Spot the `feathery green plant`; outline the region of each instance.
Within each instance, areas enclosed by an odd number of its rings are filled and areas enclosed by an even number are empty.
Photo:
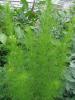
[[[67,55],[69,52],[69,44],[71,40],[74,33],[72,30],[72,24],[70,28],[68,28],[67,35],[66,33],[62,39],[63,40],[57,39],[56,40],[53,36],[52,28],[59,24],[58,23],[53,17],[52,14],[52,6],[49,0],[47,0],[46,3],[47,3],[47,7],[44,13],[41,15],[40,20],[40,33],[38,33],[38,38],[29,28],[27,29],[28,31],[26,35],[25,41],[26,43],[26,47],[27,47],[29,51],[28,52],[28,60],[29,58],[28,66],[29,66],[31,70],[30,70],[32,78],[31,83],[31,87],[32,93],[31,100],[54,100],[54,97],[56,97],[58,93],[58,92],[63,85],[61,80],[63,73],[65,69],[67,59]],[[64,30],[63,31],[62,29],[61,34],[63,34]]]
[[[26,94],[26,87],[27,87],[25,83],[25,82],[28,78],[29,75],[28,74],[25,69],[24,64],[24,59],[25,61],[24,57],[24,53],[22,49],[18,46],[18,41],[16,35],[14,34],[14,30],[15,26],[13,26],[14,22],[12,21],[11,12],[9,5],[8,3],[5,7],[6,8],[5,10],[6,18],[5,16],[5,21],[6,31],[8,36],[6,46],[8,47],[9,51],[8,58],[7,56],[8,61],[6,65],[5,64],[6,71],[6,75],[7,79],[6,83],[8,86],[8,94],[12,100],[25,100],[25,98],[24,94]]]
[[[25,46],[25,51],[22,50],[22,48],[18,47],[17,43],[17,39],[13,32],[13,23],[10,16],[11,16],[10,11],[8,6],[6,12],[6,21],[4,22],[9,26],[5,29],[7,29],[8,37],[9,35],[7,45],[10,51],[10,53],[8,56],[8,62],[6,65],[6,70],[8,83],[8,92],[12,99],[13,100],[54,100],[63,86],[61,78],[65,69],[67,59],[67,55],[69,50],[68,46],[70,46],[66,43],[69,43],[71,41],[73,34],[72,30],[72,26],[70,27],[68,31],[61,40],[59,39],[54,38],[52,28],[59,24],[54,18],[52,15],[52,6],[50,0],[47,0],[46,3],[46,8],[42,15],[40,17],[40,28],[38,34],[38,35],[34,32],[33,32],[29,26],[27,27],[26,28],[26,33],[24,38]],[[61,34],[65,31],[63,30],[62,30]],[[7,20],[8,18],[8,22]]]
[[[12,15],[9,3],[10,2],[6,3],[5,8],[5,21],[6,33],[8,36],[11,35],[15,34],[14,33],[14,32],[13,25],[14,27],[13,22],[13,18],[12,20],[13,15]]]

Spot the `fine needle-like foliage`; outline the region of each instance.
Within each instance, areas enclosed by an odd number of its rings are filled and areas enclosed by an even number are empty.
[[[12,18],[12,14],[10,8],[9,2],[7,2],[5,6],[5,21],[6,33],[8,35],[12,35],[14,31],[13,28],[13,24],[12,20],[13,22]]]
[[[9,9],[9,4],[7,4],[6,9],[6,13],[5,11],[6,15],[5,22],[6,30],[8,37],[7,44],[6,44],[9,50],[8,58],[7,58],[8,60],[6,66],[5,64],[6,71],[7,83],[6,83],[8,86],[8,94],[10,97],[10,99],[15,100],[25,100],[25,98],[24,94],[26,94],[26,87],[27,89],[25,82],[27,78],[28,80],[28,74],[25,70],[24,65],[24,59],[25,61],[24,56],[25,55],[23,51],[18,45],[17,38],[14,33],[14,29],[13,31],[14,28],[12,19],[11,14],[10,7]]]
[[[73,31],[71,34],[72,29],[72,25],[68,30],[67,34],[64,35],[62,39],[57,39],[54,37],[52,29],[56,27],[58,24],[58,22],[54,19],[52,10],[52,6],[50,0],[46,0],[46,7],[45,11],[41,15],[39,19],[40,24],[38,33],[36,34],[35,32],[31,30],[31,27],[25,27],[25,31],[26,31],[24,38],[24,44],[25,48],[23,49],[18,46],[17,43],[18,42],[16,37],[14,33],[13,23],[11,20],[10,8],[7,5],[6,18],[5,25],[9,25],[8,26],[6,29],[7,35],[8,33],[8,38],[7,45],[10,51],[8,55],[8,61],[5,67],[6,67],[6,71],[8,88],[8,93],[12,99],[13,100],[54,100],[63,86],[62,82],[61,78],[62,79],[63,72],[64,72],[67,59],[67,55],[69,50],[68,46],[68,42],[70,42],[73,34]],[[64,30],[62,30],[61,34],[62,34]],[[8,22],[7,20],[8,18]],[[68,33],[69,31],[69,35]]]
[[[52,28],[59,24],[58,23],[53,17],[52,14],[52,6],[49,0],[46,1],[47,7],[44,13],[41,15],[40,20],[40,31],[37,37],[31,30],[27,29],[28,30],[28,34],[27,32],[25,40],[26,44],[26,48],[27,47],[29,51],[28,52],[28,60],[29,58],[28,66],[30,67],[30,71],[32,76],[32,80],[29,82],[31,82],[32,94],[31,100],[54,100],[54,97],[56,97],[59,91],[63,85],[61,80],[63,73],[65,69],[67,58],[67,56],[69,52],[69,42],[71,41],[73,34],[72,29],[72,25],[71,25],[69,30],[67,30],[67,34],[64,35],[62,39],[57,39],[53,37],[53,35]],[[64,32],[64,30],[62,30],[60,34],[63,34]]]

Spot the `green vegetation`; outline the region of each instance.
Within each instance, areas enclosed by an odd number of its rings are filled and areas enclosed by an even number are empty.
[[[74,29],[75,19],[73,16],[68,22],[64,22],[60,17],[60,15],[58,11],[54,11],[53,5],[51,4],[50,0],[46,0],[45,5],[47,6],[46,7],[43,12],[36,12],[33,10],[28,9],[28,5],[26,1],[22,0],[23,6],[22,8],[16,9],[11,10],[9,4],[7,4],[3,7],[2,5],[0,8],[0,19],[1,17],[0,24],[0,32],[1,36],[5,36],[5,38],[1,39],[0,40],[0,67],[0,91],[0,100],[66,100],[66,98],[62,96],[63,91],[64,93],[65,86],[64,77],[64,73],[67,68],[68,59],[70,54],[71,54],[71,48],[72,40],[74,33]],[[37,27],[36,29],[36,24],[38,24]],[[4,39],[5,42],[1,41]],[[55,12],[55,16],[53,13]]]

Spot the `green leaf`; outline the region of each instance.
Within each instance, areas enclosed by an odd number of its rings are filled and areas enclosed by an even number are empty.
[[[4,44],[5,44],[7,40],[7,36],[5,34],[1,33],[0,36],[0,41]]]
[[[21,0],[21,2],[23,5],[22,10],[24,10],[28,8],[28,2],[25,0]]]

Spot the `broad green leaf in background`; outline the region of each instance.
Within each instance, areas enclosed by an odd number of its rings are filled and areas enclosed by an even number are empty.
[[[7,36],[5,34],[1,33],[0,36],[0,42],[4,44],[5,44],[7,40]]]

